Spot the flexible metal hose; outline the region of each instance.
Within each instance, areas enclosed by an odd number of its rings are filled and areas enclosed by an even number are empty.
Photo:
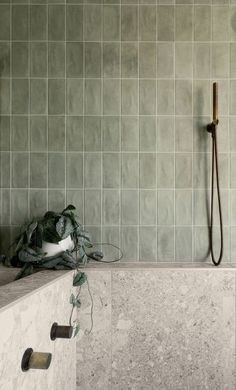
[[[213,124],[211,134],[212,132],[212,169],[211,192],[211,208],[210,231],[210,249],[212,261],[215,266],[217,266],[221,263],[223,256],[224,241],[223,236],[223,223],[222,214],[221,199],[220,192],[219,177],[218,160],[217,137],[216,125]],[[220,224],[220,233],[221,237],[220,242],[221,247],[219,256],[217,261],[214,254],[214,231],[213,233],[214,225],[214,178],[216,174],[216,182],[217,192],[218,204]]]

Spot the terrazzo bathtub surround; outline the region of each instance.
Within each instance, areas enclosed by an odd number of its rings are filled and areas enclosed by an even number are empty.
[[[122,247],[125,261],[203,261],[209,257],[209,230],[210,137],[205,130],[206,124],[211,121],[211,86],[213,81],[219,81],[219,155],[225,242],[224,261],[236,261],[236,191],[236,174],[235,170],[236,152],[236,84],[235,80],[236,32],[235,20],[236,8],[232,1],[188,0],[111,1],[79,0],[36,1],[24,2],[1,0],[0,9],[0,81],[1,217],[1,252],[5,252],[6,248],[24,221],[42,214],[48,209],[60,210],[71,202],[78,208],[81,221],[93,234],[95,241],[109,241]]]
[[[81,331],[77,344],[77,389],[114,390],[134,389],[139,390],[220,390],[225,389],[234,390],[236,385],[235,372],[235,270],[192,269],[178,268],[169,269],[153,268],[139,269],[91,270],[87,271],[94,302],[94,328],[89,336],[83,333],[90,323],[89,313],[90,305],[89,296],[84,288],[82,295]]]
[[[54,322],[61,324],[67,324],[71,309],[68,301],[72,291],[72,272],[52,272],[44,271],[1,287],[0,288],[1,295],[0,302],[0,358],[1,362],[0,369],[0,388],[6,390],[40,390],[44,389],[61,390],[75,390],[76,386],[76,362],[75,339],[65,340],[62,339],[54,341],[50,340],[50,333],[51,327]],[[21,361],[24,351],[30,347],[35,351],[48,352],[52,353],[52,359],[51,364],[48,370],[30,370],[24,373],[21,369]]]

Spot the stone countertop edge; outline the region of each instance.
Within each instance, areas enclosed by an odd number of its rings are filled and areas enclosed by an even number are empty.
[[[27,297],[34,294],[48,286],[71,275],[71,279],[75,270],[65,270],[61,271],[49,270],[43,270],[21,279],[12,282],[7,284],[0,287],[0,313],[8,309],[12,306],[18,303]]]
[[[44,270],[36,273],[25,278],[12,282],[0,287],[0,313],[11,306],[16,304],[24,298],[36,293],[42,289],[61,279],[73,274],[75,270],[66,270],[60,271]],[[137,270],[155,270],[162,271],[166,270],[171,271],[190,270],[192,271],[198,270],[226,271],[236,271],[236,264],[228,263],[216,267],[211,263],[194,262],[178,263],[158,262],[160,263],[150,262],[104,263],[93,262],[91,261],[85,269],[81,268],[81,271],[95,271],[130,270],[128,271]]]
[[[174,263],[168,262],[131,262],[123,263],[125,262],[109,263],[101,263],[94,261],[90,261],[88,265],[84,270],[115,270],[141,270],[145,269],[150,270],[150,269],[165,270],[210,270],[217,271],[215,270],[222,271],[228,270],[236,271],[236,264],[228,263],[223,264],[219,266],[215,266],[209,262],[203,263],[205,262],[195,262],[177,263],[179,262]]]

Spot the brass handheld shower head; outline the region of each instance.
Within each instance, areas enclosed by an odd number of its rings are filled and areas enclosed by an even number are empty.
[[[218,84],[219,83],[215,82],[213,84],[213,123],[216,125],[218,125],[219,122],[218,117]]]

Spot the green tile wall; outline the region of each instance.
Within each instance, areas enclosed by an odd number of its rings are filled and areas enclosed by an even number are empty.
[[[210,137],[204,128],[211,119],[211,86],[213,81],[219,81],[220,116],[219,137],[219,156],[225,236],[225,261],[236,262],[236,2],[232,0],[94,0],[11,0],[0,0],[0,150],[1,154],[0,231],[0,248],[4,251],[23,223],[42,214],[48,209],[60,209],[70,202],[77,206],[81,222],[92,232],[95,241],[110,241],[120,246],[124,252],[124,261],[203,261],[209,257],[208,238],[210,178]],[[216,227],[216,240],[220,233]]]

